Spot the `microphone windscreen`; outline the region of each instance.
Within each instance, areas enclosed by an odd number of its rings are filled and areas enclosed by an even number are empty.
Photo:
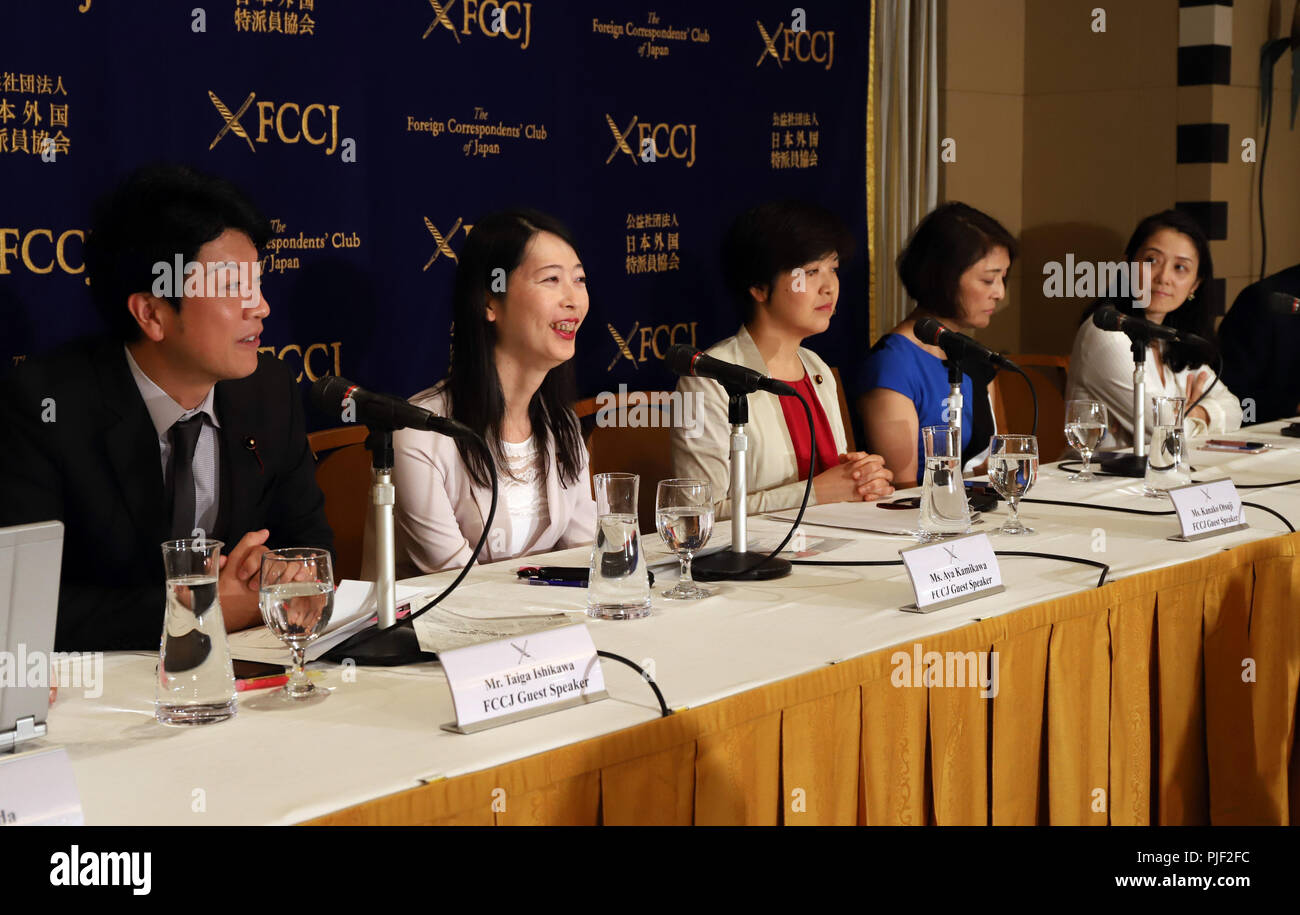
[[[927,344],[937,345],[940,337],[945,328],[937,319],[930,317],[923,317],[915,322],[913,332],[918,339]]]
[[[1119,331],[1123,329],[1123,317],[1114,306],[1105,306],[1093,312],[1092,319],[1095,326],[1104,330]]]
[[[1276,291],[1269,294],[1268,301],[1268,310],[1276,314],[1292,315],[1300,314],[1300,298],[1285,292]]]
[[[674,344],[668,350],[664,358],[665,362],[671,371],[679,375],[692,375],[692,367],[697,350],[687,344]]]
[[[314,407],[324,413],[337,413],[347,390],[352,387],[352,383],[343,378],[333,375],[321,376],[312,386],[311,393],[311,401]]]

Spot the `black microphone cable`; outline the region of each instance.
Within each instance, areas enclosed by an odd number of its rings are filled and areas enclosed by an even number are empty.
[[[1217,370],[1210,384],[1193,403],[1186,407],[1184,411],[1185,416],[1205,399],[1218,383],[1223,371],[1223,358],[1221,352],[1217,354]]]
[[[785,547],[801,523],[811,494],[813,477],[816,466],[817,444],[811,409],[804,397],[796,391],[794,395],[798,398],[804,410],[810,438],[810,447],[809,470],[804,492],[797,515],[790,529],[774,550],[757,562],[727,576],[725,580],[739,579],[773,560]]]
[[[1036,437],[1039,418],[1039,403],[1037,393],[1034,385],[1028,374],[1021,368],[1011,363],[1007,365],[1023,378],[1028,387],[1031,394],[1033,405],[1033,422],[1031,434]]]
[[[661,717],[667,717],[674,714],[669,708],[656,682],[647,672],[634,662],[627,658],[620,655],[602,650],[596,650],[598,656],[617,661],[634,669],[649,684],[655,695],[660,707]]]
[[[394,629],[400,626],[413,626],[413,621],[431,609],[449,595],[463,580],[476,562],[485,544],[491,528],[498,502],[498,485],[493,458],[485,440],[478,433],[473,433],[472,441],[489,457],[491,493],[489,512],[485,520],[483,531],[473,549],[470,557],[454,580],[439,594],[419,609],[396,623],[389,629]],[[354,636],[355,642],[350,639],[350,649],[363,644],[379,632],[390,631],[376,626]]]
[[[1025,502],[1091,509],[1116,512],[1152,516],[1162,516],[1177,515],[1177,510],[1151,511],[1112,506],[1054,500],[1021,498],[1021,503]],[[1287,527],[1290,532],[1294,533],[1295,529],[1288,519],[1270,507],[1253,502],[1243,501],[1242,505],[1260,509],[1274,515]]]
[[[1277,511],[1267,506],[1257,503],[1242,500],[1243,507],[1248,506],[1262,510],[1271,514],[1280,520],[1288,529],[1288,531],[1294,533],[1295,529],[1289,520]]]

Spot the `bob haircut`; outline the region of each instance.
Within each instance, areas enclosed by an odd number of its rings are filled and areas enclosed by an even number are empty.
[[[722,266],[727,289],[740,309],[744,323],[751,323],[758,303],[749,289],[755,286],[772,288],[779,274],[815,261],[833,252],[843,261],[850,257],[854,248],[853,237],[840,219],[828,210],[818,205],[796,200],[764,203],[743,213],[734,220],[727,232],[722,245]]]
[[[965,272],[998,247],[1005,248],[1013,264],[1019,251],[1013,236],[996,219],[964,203],[950,202],[937,207],[923,218],[913,231],[897,261],[898,274],[908,294],[920,308],[938,317],[956,319],[961,318],[960,279]]]
[[[539,233],[549,232],[578,250],[570,231],[557,219],[535,210],[519,209],[490,214],[475,222],[460,252],[453,293],[454,335],[447,386],[452,417],[482,435],[489,445],[490,457],[474,444],[458,437],[456,445],[474,482],[483,488],[490,485],[489,473],[507,470],[500,442],[506,404],[493,357],[497,336],[496,325],[486,319],[488,300],[502,295],[492,291],[495,271],[504,267],[507,277],[523,262],[529,244]],[[575,398],[574,372],[571,359],[549,371],[529,404],[528,414],[545,474],[553,444],[562,485],[571,485],[579,479],[585,451],[575,415],[570,406]]]

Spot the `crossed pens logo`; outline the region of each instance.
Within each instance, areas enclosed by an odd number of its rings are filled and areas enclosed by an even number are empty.
[[[458,0],[428,0],[434,16],[423,33],[422,39],[428,39],[436,30],[443,29],[450,32],[457,44],[461,44],[461,35],[470,36],[474,34],[472,26],[477,26],[479,33],[488,38],[502,37],[508,40],[520,42],[520,50],[527,50],[531,39],[531,14],[532,2],[521,2],[517,0],[465,0],[461,1],[460,26],[458,30],[450,15]]]
[[[607,166],[621,153],[632,159],[633,163],[652,163],[664,158],[683,161],[688,168],[693,166],[696,156],[696,124],[642,121],[635,115],[622,130],[611,114],[605,113],[603,117],[615,143],[604,161]],[[636,131],[634,142],[628,142]]]
[[[756,20],[757,27],[764,44],[764,48],[755,66],[760,66],[768,56],[775,60],[778,68],[782,67],[781,58],[776,49],[776,39],[782,34],[785,25],[784,21],[778,22],[774,34],[770,35],[762,22]]]
[[[637,361],[627,342],[627,338],[634,337],[640,325],[639,319],[633,325],[626,338],[622,336],[612,323],[608,323],[607,327],[615,343],[618,350],[606,371],[611,371],[621,358],[626,358],[637,368]]]
[[[621,360],[626,359],[636,368],[648,361],[650,352],[657,360],[665,359],[667,348],[678,343],[687,343],[696,347],[696,333],[698,321],[642,326],[638,319],[624,336],[612,323],[607,323],[607,328],[616,348],[613,358],[606,369],[611,372]]]
[[[233,113],[213,91],[209,90],[208,95],[212,103],[224,121],[222,126],[209,145],[209,150],[213,149],[229,132],[233,132],[236,136],[245,140],[252,152],[257,152],[249,135],[240,122],[241,118],[255,99],[255,92],[250,92],[238,109]]]
[[[959,561],[956,552],[956,546],[945,545],[942,547],[954,565]]]
[[[249,93],[234,111],[213,91],[209,89],[208,97],[223,123],[209,144],[210,151],[230,134],[244,141],[252,152],[256,152],[256,144],[266,144],[274,138],[287,145],[294,145],[302,142],[314,146],[323,146],[325,155],[332,155],[340,147],[339,124],[340,106],[336,104],[312,103],[302,106],[293,102],[279,103],[267,100],[257,101],[255,91]],[[254,139],[242,121],[256,101],[257,135]],[[355,152],[355,140],[344,138],[344,161],[352,161],[348,155]]]
[[[472,224],[463,224],[463,217],[457,219],[445,234],[425,215],[423,221],[427,231],[433,237],[435,248],[422,269],[426,272],[432,264],[444,255],[454,262],[458,263],[457,255],[450,246],[449,242],[455,236],[457,232],[463,229],[466,236],[472,228]]]
[[[801,63],[813,62],[823,64],[828,71],[833,65],[835,34],[833,30],[821,30],[809,31],[803,24],[802,19],[796,19],[795,26],[789,27],[781,20],[770,33],[760,20],[755,22],[764,47],[754,67],[759,67],[770,57],[779,68],[783,69],[783,62],[788,63],[793,59]],[[780,50],[778,50],[778,39],[783,39]]]

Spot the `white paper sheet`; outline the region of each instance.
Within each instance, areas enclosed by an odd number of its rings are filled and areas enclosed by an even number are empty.
[[[891,535],[910,536],[919,528],[919,509],[892,510],[879,508],[876,503],[860,503],[839,502],[808,507],[804,514],[802,523]],[[797,509],[775,513],[769,513],[767,517],[792,523],[798,515]]]
[[[375,622],[376,614],[374,589],[376,583],[350,580],[343,580],[336,586],[333,616],[324,633],[308,647],[305,656],[307,661],[315,660],[336,645]],[[289,648],[265,626],[261,626],[229,634],[228,639],[232,659],[288,666],[293,662]],[[436,593],[428,588],[398,584],[396,589],[397,609],[399,614],[417,609]]]
[[[517,636],[571,624],[582,620],[566,613],[553,611],[545,615],[477,617],[445,608],[439,605],[416,619],[413,624],[421,650],[435,653]]]

